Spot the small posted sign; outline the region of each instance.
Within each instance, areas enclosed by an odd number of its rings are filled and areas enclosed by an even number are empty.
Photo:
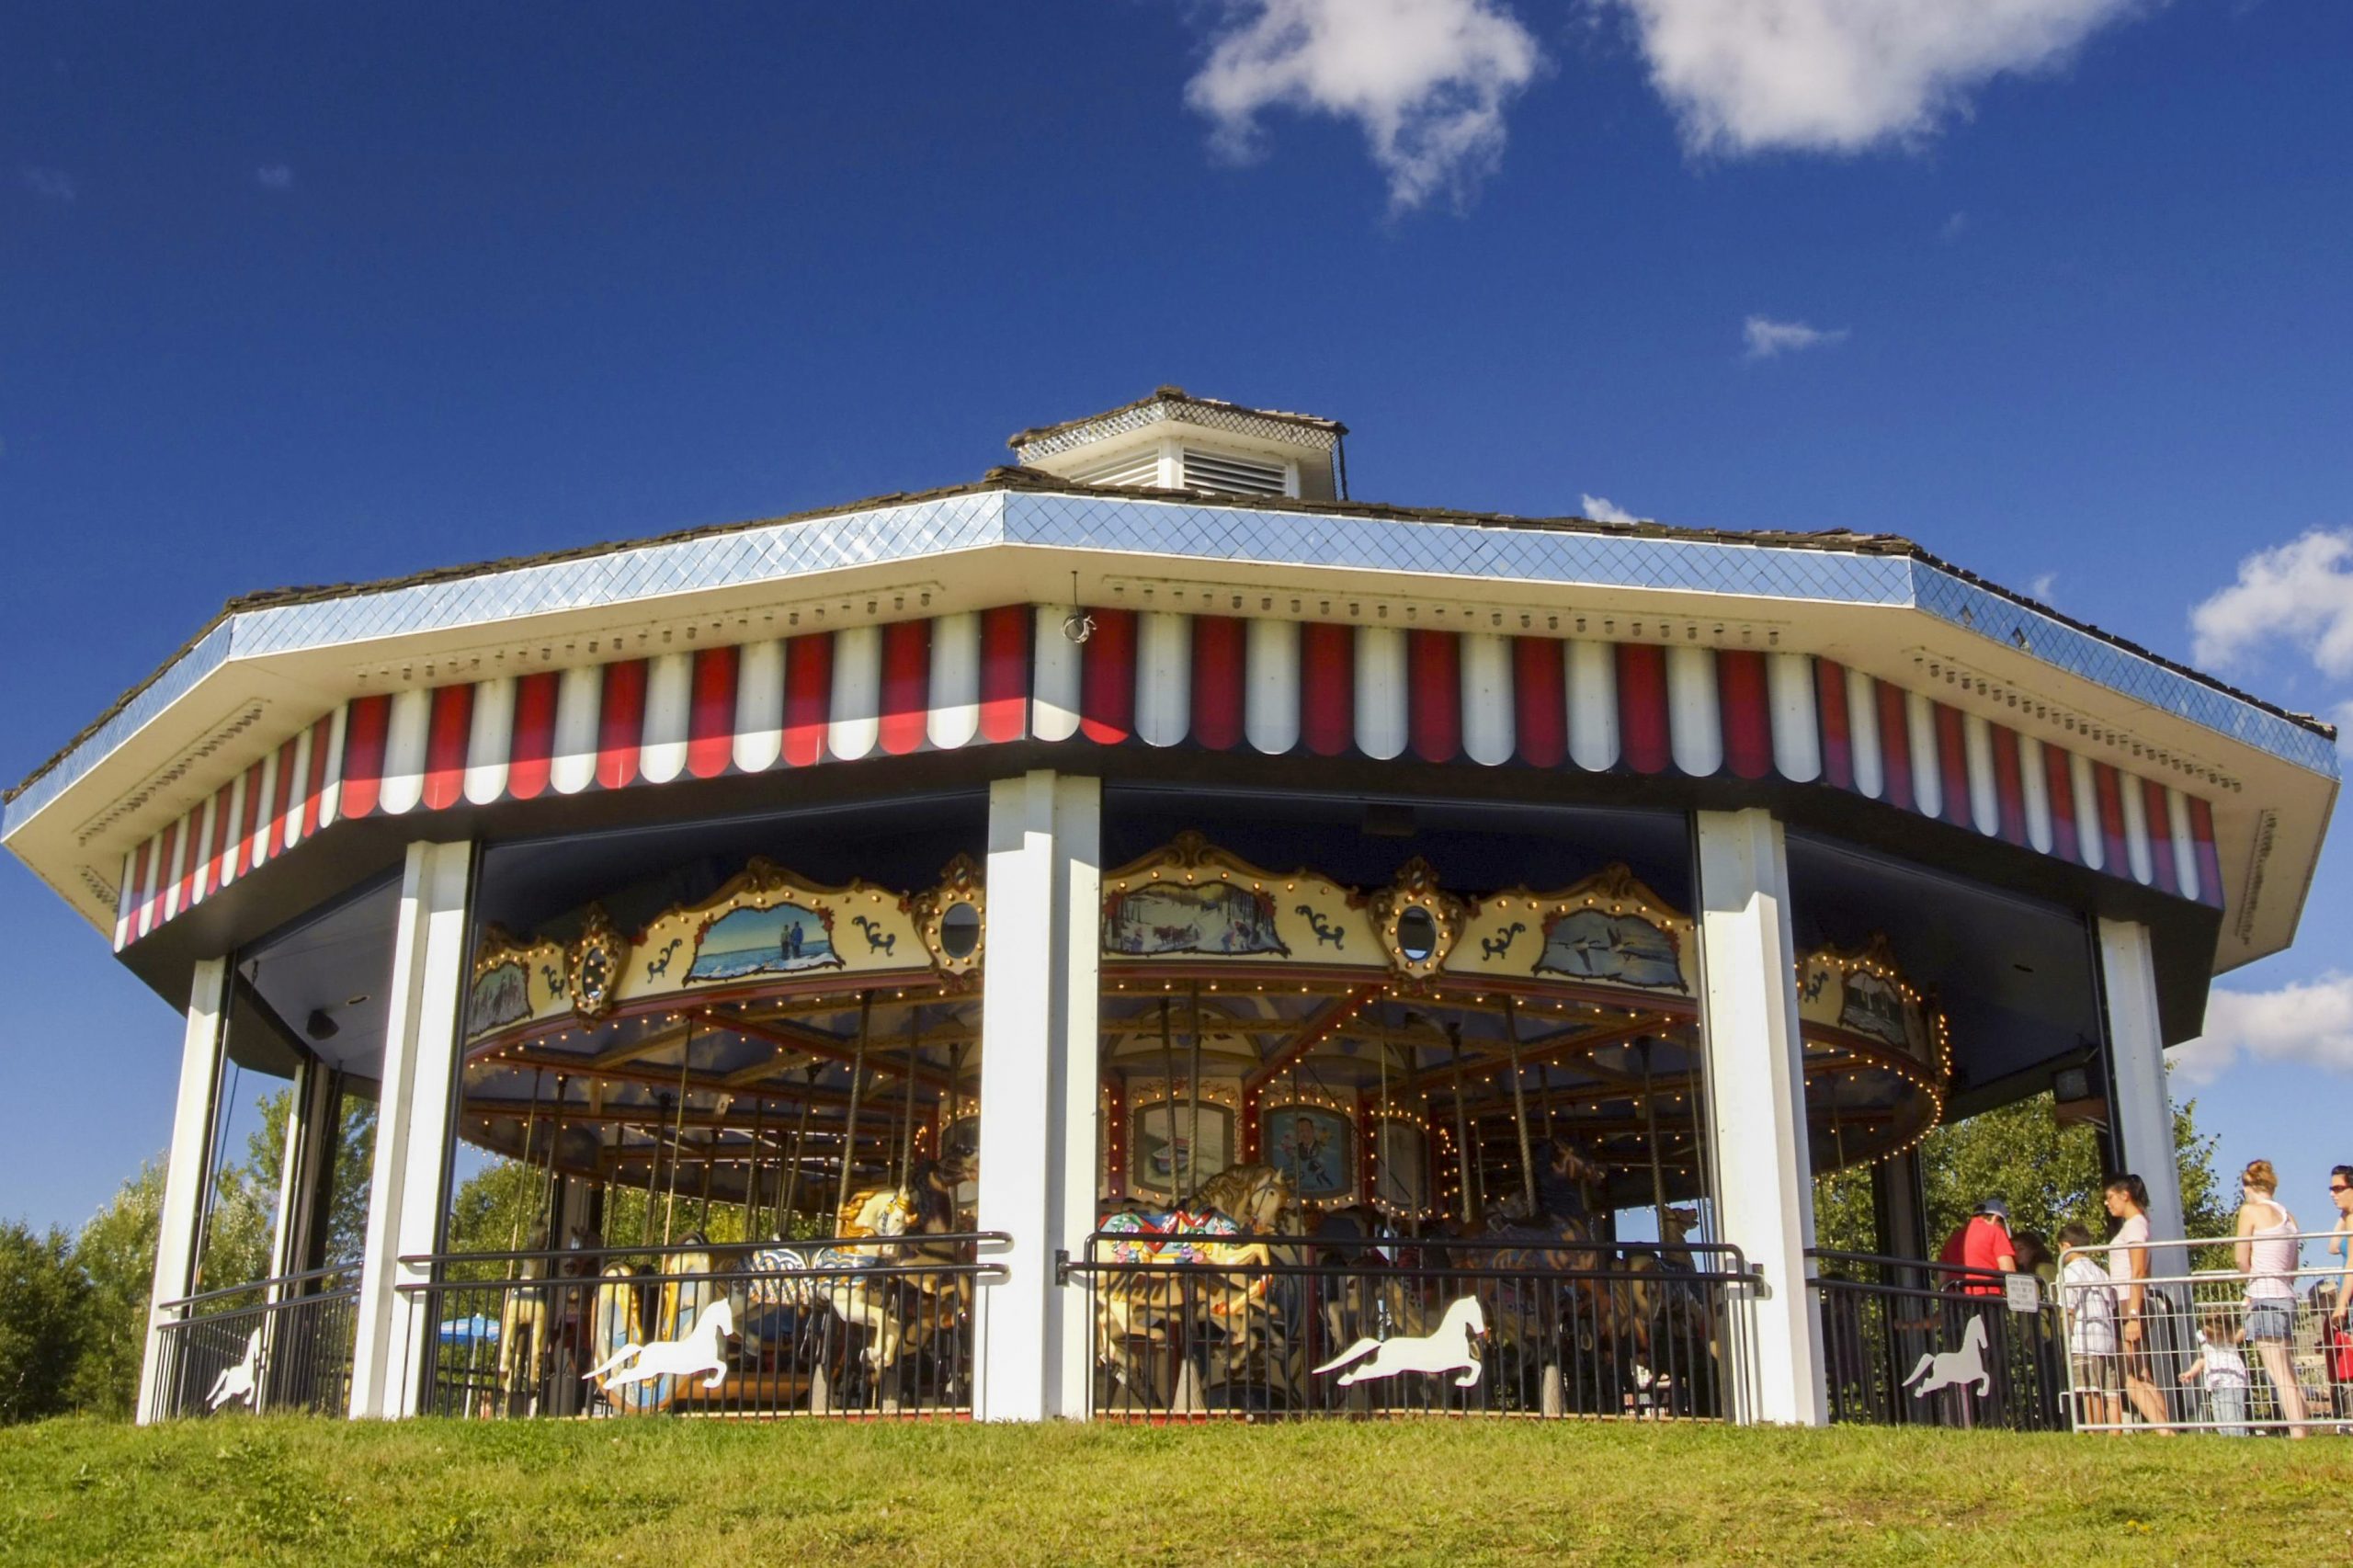
[[[2005,1276],[2006,1304],[2013,1312],[2032,1313],[2040,1310],[2040,1281],[2038,1276],[2029,1273],[2010,1273]]]

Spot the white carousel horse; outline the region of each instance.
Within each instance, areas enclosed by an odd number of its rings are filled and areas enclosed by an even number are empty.
[[[1962,1347],[1959,1351],[1925,1353],[1912,1374],[1904,1381],[1905,1387],[1914,1387],[1914,1398],[1923,1398],[1932,1392],[1973,1382],[1980,1396],[1990,1391],[1991,1376],[1983,1360],[1989,1340],[1984,1318],[1972,1315],[1963,1334]]]
[[[604,1390],[660,1378],[686,1379],[707,1372],[703,1387],[715,1390],[725,1379],[727,1368],[722,1349],[723,1338],[733,1332],[733,1314],[726,1297],[721,1296],[697,1314],[693,1326],[681,1339],[646,1344],[626,1343],[605,1361],[583,1377]]]
[[[905,1249],[895,1244],[878,1247],[776,1246],[756,1250],[745,1260],[745,1272],[753,1276],[743,1287],[748,1309],[779,1305],[804,1310],[822,1305],[869,1332],[863,1358],[876,1370],[891,1368],[902,1354],[906,1330],[893,1309],[887,1280],[859,1278],[862,1270],[899,1261]],[[843,1238],[896,1238],[913,1233],[919,1217],[918,1199],[904,1188],[881,1188],[857,1194],[844,1206],[836,1223]]]
[[[1427,1336],[1400,1336],[1381,1342],[1364,1337],[1332,1360],[1313,1369],[1318,1376],[1345,1367],[1353,1368],[1337,1380],[1342,1386],[1411,1371],[1433,1375],[1452,1370],[1465,1374],[1453,1379],[1455,1386],[1468,1388],[1480,1381],[1482,1367],[1472,1340],[1487,1333],[1484,1314],[1476,1296],[1464,1296],[1450,1304],[1440,1318],[1438,1328]]]
[[[243,1361],[222,1370],[216,1379],[208,1396],[206,1407],[208,1411],[216,1411],[231,1400],[242,1400],[249,1409],[254,1405],[263,1339],[262,1330],[256,1329],[250,1337]]]

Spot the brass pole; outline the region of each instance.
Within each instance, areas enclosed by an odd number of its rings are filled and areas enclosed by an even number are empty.
[[[856,1142],[870,1020],[872,992],[869,990],[860,993],[858,1029],[852,1067],[836,1208],[836,1229],[839,1221],[839,1211],[847,1205],[856,1153]]]
[[[1514,1116],[1523,1177],[1523,1189],[1528,1219],[1533,1220],[1537,1212],[1537,1184],[1523,1090],[1519,1040],[1515,997],[1507,992],[1505,996],[1505,1012],[1512,1083]]]

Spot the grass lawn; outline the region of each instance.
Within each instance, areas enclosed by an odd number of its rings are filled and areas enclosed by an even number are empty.
[[[2109,1439],[2086,1437],[1517,1423],[1129,1428],[683,1422],[351,1425],[301,1418],[225,1419],[146,1430],[71,1420],[0,1432],[0,1562],[514,1563],[939,1563],[1175,1562],[2342,1562],[2353,1558],[2353,1440]]]

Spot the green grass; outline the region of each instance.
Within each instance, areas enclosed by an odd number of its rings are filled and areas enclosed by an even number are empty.
[[[559,1564],[1153,1562],[2344,1562],[2353,1556],[2353,1439],[2232,1440],[1524,1423],[1191,1427],[746,1425],[651,1419],[587,1423],[350,1425],[297,1418],[232,1418],[146,1430],[71,1420],[0,1432],[0,1562]]]

